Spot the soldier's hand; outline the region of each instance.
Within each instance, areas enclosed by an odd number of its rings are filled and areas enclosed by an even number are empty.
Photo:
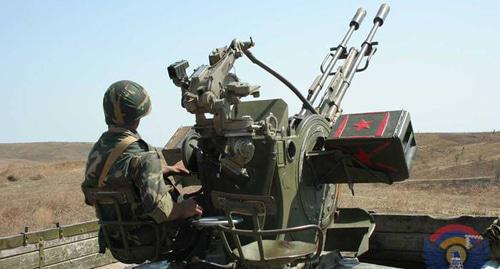
[[[184,200],[178,203],[174,203],[172,210],[168,218],[168,220],[183,219],[188,218],[194,216],[201,216],[203,212],[203,211],[202,207],[198,205],[194,199],[190,198],[191,199]]]
[[[190,171],[185,167],[183,162],[181,161],[178,162],[171,166],[168,166],[168,165],[163,168],[163,173],[165,176],[174,175],[172,174],[189,175],[190,173]]]

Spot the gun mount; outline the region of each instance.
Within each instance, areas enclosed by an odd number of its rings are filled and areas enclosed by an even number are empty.
[[[398,111],[342,115],[341,102],[356,73],[366,70],[379,44],[373,41],[376,31],[383,25],[390,7],[384,3],[373,20],[373,27],[359,49],[354,47],[346,49],[352,35],[360,26],[366,14],[365,10],[359,8],[349,24],[349,28],[339,45],[331,49],[320,66],[321,74],[314,79],[306,99],[288,80],[256,58],[249,50],[256,44],[251,40],[245,43],[235,39],[228,46],[213,50],[209,56],[209,65],[201,65],[188,77],[186,70],[189,65],[187,61],[179,61],[167,67],[169,76],[182,92],[182,106],[196,117],[196,124],[176,138],[179,143],[169,143],[163,153],[167,157],[177,154],[194,174],[201,188],[197,195],[208,217],[226,216],[224,224],[219,221],[210,226],[202,217],[203,229],[195,229],[206,241],[192,247],[192,251],[179,259],[191,265],[222,267],[232,265],[249,268],[281,268],[301,263],[318,264],[325,253],[336,252],[358,256],[367,250],[367,239],[374,227],[373,219],[363,210],[343,210],[338,208],[339,184],[348,183],[351,189],[354,183],[377,182],[390,183],[408,178],[416,145],[408,112]],[[250,95],[259,97],[259,86],[241,82],[235,74],[230,72],[235,61],[243,55],[284,83],[303,102],[303,108],[290,118],[287,105],[282,99],[245,101],[240,100]],[[235,215],[241,216],[237,224],[234,220]],[[352,226],[350,221],[358,222],[358,226]],[[315,101],[322,91],[321,101]],[[283,248],[283,244],[289,244],[290,249]],[[333,71],[339,60],[341,65]]]

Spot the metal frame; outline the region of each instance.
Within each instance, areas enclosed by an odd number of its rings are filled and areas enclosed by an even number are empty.
[[[110,249],[112,253],[114,252],[127,253],[129,257],[135,257],[135,256],[133,251],[144,247],[145,246],[130,247],[125,226],[151,226],[155,234],[154,239],[154,255],[151,261],[155,261],[159,259],[160,241],[160,233],[158,225],[154,222],[150,221],[124,221],[122,212],[120,205],[129,204],[126,198],[126,194],[119,192],[103,191],[94,193],[96,213],[99,219],[98,223],[100,224],[108,249]],[[122,248],[114,247],[112,246],[109,234],[106,227],[119,226],[119,236],[124,247]],[[116,221],[103,221],[101,217],[101,206],[105,204],[113,205],[116,215]],[[137,219],[133,211],[134,219]]]
[[[89,221],[71,225],[61,226],[56,223],[57,227],[45,230],[33,232],[29,232],[26,226],[25,231],[18,235],[2,237],[0,239],[0,251],[29,245],[34,244],[38,244],[40,240],[48,241],[53,240],[71,237],[74,236],[96,232],[100,229],[97,220],[92,220],[94,221]]]
[[[228,225],[217,225],[221,232],[221,236],[224,242],[224,246],[233,259],[239,261],[243,267],[268,268],[272,268],[276,266],[282,266],[290,262],[295,263],[310,261],[319,258],[322,251],[324,238],[323,231],[319,226],[313,224],[281,229],[262,230],[265,222],[266,213],[273,210],[277,205],[269,203],[270,197],[266,196],[243,195],[239,197],[238,201],[234,201],[234,195],[228,193],[229,199],[224,193],[214,192],[213,200],[217,200],[217,204],[224,210],[229,221]],[[300,257],[292,258],[284,256],[282,257],[266,258],[263,245],[263,236],[277,236],[283,234],[299,232],[313,229],[317,232],[316,251]],[[256,261],[246,260],[243,251],[240,236],[255,237],[258,247],[260,260]],[[232,214],[239,214],[253,217],[252,218],[254,230],[236,229]],[[238,256],[233,253],[226,236],[226,233],[230,234],[236,245],[239,255]]]

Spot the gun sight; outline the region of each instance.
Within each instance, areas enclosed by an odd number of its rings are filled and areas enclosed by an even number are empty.
[[[175,83],[180,82],[188,77],[187,76],[186,70],[189,66],[189,65],[188,61],[184,60],[182,60],[170,65],[167,69],[170,80],[171,78],[174,82]]]

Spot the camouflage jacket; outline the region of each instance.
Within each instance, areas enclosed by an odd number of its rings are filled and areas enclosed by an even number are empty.
[[[105,189],[111,189],[122,190],[125,188],[133,193],[135,197],[135,201],[130,201],[130,203],[138,206],[139,217],[144,218],[151,217],[158,223],[165,222],[171,211],[173,206],[173,202],[169,192],[169,187],[164,183],[159,153],[151,146],[142,140],[138,134],[126,129],[117,127],[110,127],[108,131],[102,134],[89,153],[85,174],[85,179],[81,186],[83,191],[86,196],[86,203],[90,205],[87,195],[87,190],[94,190],[98,188],[98,180],[107,158],[110,153],[125,136],[133,136],[140,140],[130,144],[120,156],[116,160],[110,168],[108,175],[105,179]]]

